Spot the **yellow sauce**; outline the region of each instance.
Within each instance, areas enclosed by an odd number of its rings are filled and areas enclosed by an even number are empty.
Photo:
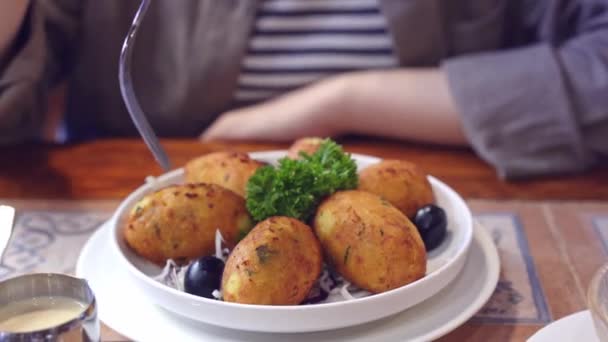
[[[73,299],[65,297],[38,297],[29,299],[13,302],[6,305],[0,308],[0,331],[11,332],[28,332],[46,329],[66,323],[80,315],[85,309],[85,304]]]

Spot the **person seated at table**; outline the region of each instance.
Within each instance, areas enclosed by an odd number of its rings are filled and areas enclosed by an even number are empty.
[[[607,159],[608,147],[608,2],[604,0],[308,0],[222,1],[200,0],[196,1],[152,1],[134,52],[134,78],[136,93],[155,130],[162,136],[199,136],[203,139],[235,139],[285,141],[308,135],[331,136],[353,133],[448,145],[469,145],[484,159],[491,163],[504,178],[580,171]],[[66,78],[68,82],[67,106],[64,121],[70,140],[137,135],[121,97],[117,77],[119,51],[139,1],[13,0],[0,2],[0,143],[8,144],[39,138],[44,119],[46,94],[51,86]]]

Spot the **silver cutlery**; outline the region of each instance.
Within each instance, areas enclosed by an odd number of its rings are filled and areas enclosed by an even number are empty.
[[[171,165],[169,159],[158,138],[141,108],[136,98],[131,77],[131,66],[133,47],[140,25],[147,11],[150,4],[150,0],[142,0],[141,4],[136,13],[122,48],[119,61],[119,81],[122,96],[128,111],[135,125],[146,144],[164,171],[170,171]]]

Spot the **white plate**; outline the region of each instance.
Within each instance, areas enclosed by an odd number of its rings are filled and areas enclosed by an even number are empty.
[[[587,310],[585,310],[562,318],[545,326],[528,339],[528,342],[553,342],[557,341],[564,342],[600,342],[600,340],[596,334],[592,319],[591,313]]]
[[[195,296],[173,289],[150,278],[159,274],[161,270],[158,266],[148,262],[134,254],[124,243],[122,229],[124,220],[135,203],[146,194],[159,188],[169,185],[183,182],[183,170],[179,169],[159,177],[151,184],[143,185],[124,200],[117,210],[111,222],[114,227],[113,246],[119,261],[118,266],[132,275],[137,286],[150,300],[162,307],[179,315],[202,322],[229,328],[265,332],[300,332],[319,331],[346,327],[372,321],[398,313],[433,296],[452,281],[462,269],[472,240],[472,217],[469,209],[460,196],[446,185],[433,177],[429,177],[437,202],[446,212],[448,219],[448,236],[442,246],[428,255],[427,274],[424,278],[402,287],[387,292],[347,301],[309,305],[276,306],[239,304],[224,302]],[[271,163],[286,155],[285,151],[250,153],[252,158]],[[360,155],[352,155],[360,169],[378,162],[378,158]]]
[[[488,232],[476,225],[474,239],[470,249],[469,256],[461,273],[452,283],[430,299],[394,316],[358,326],[329,331],[312,333],[277,334],[248,332],[222,328],[179,317],[153,304],[138,288],[133,279],[120,265],[116,255],[107,248],[112,231],[110,224],[104,224],[90,239],[82,250],[76,268],[76,274],[80,277],[87,279],[95,294],[99,307],[99,314],[102,321],[112,329],[131,339],[139,341],[178,341],[182,342],[197,341],[243,341],[260,342],[291,341],[295,342],[314,341],[350,341],[354,342],[375,341],[428,341],[441,337],[464,323],[484,305],[494,291],[498,280],[500,265],[497,250]],[[243,319],[237,315],[234,320]]]

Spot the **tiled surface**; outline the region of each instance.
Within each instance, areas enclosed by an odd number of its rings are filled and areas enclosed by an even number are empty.
[[[528,245],[529,252],[551,320],[555,320],[586,308],[586,289],[593,274],[602,264],[608,261],[608,257],[598,231],[604,229],[605,219],[608,215],[608,203],[582,203],[500,202],[473,200],[468,202],[481,223],[485,217],[494,217],[500,214],[517,218],[520,223]],[[521,321],[525,316],[529,316],[531,306],[518,304],[511,306],[519,314],[519,321],[509,323],[507,317],[502,317],[503,321],[492,322],[478,318],[484,314],[484,309],[472,320],[460,328],[444,337],[440,341],[524,341],[544,325],[541,320]],[[513,248],[506,249],[499,242],[498,246],[502,262],[501,281],[514,278],[509,273],[508,257],[513,258]],[[527,286],[515,286],[521,292]],[[488,304],[496,300],[498,290]],[[536,305],[536,312],[542,312],[541,306]],[[492,226],[486,221],[486,226]]]
[[[551,320],[546,300],[530,251],[529,246],[521,220],[516,214],[498,213],[485,213],[475,216],[479,223],[489,230],[498,249],[501,259],[501,276],[494,294],[490,300],[476,316],[474,321],[478,323],[546,323]]]
[[[0,266],[0,278],[31,272],[55,272],[72,273],[81,248],[91,235],[108,217],[108,213],[84,211],[45,211],[35,210],[23,212],[18,215],[15,230]]]
[[[608,260],[608,204],[584,203],[494,202],[493,201],[469,201],[478,221],[489,230],[498,247],[502,265],[501,276],[497,289],[488,303],[471,321],[442,339],[446,341],[521,341],[549,322],[585,308],[585,291],[593,272]],[[0,266],[0,278],[11,276],[24,272],[53,271],[71,272],[81,247],[93,231],[109,216],[116,202],[15,202],[19,212],[15,233],[5,259]],[[104,328],[104,340],[122,340],[120,336]]]

